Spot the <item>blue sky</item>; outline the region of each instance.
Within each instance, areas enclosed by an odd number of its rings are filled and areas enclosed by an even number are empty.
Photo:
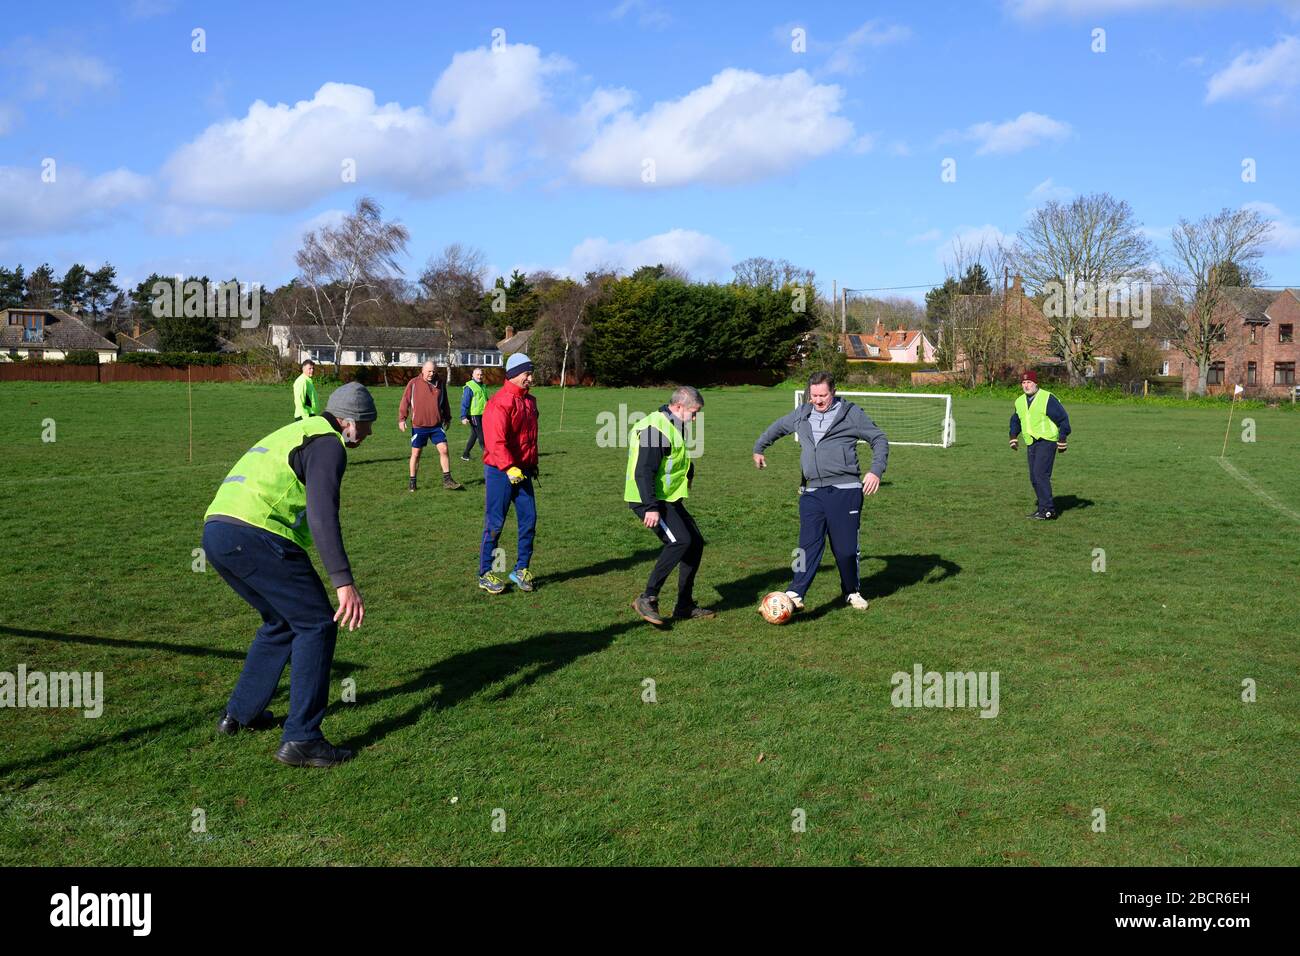
[[[675,261],[698,279],[729,278],[731,263],[749,256],[783,257],[816,271],[819,283],[875,288],[929,285],[941,280],[952,240],[1014,234],[1039,201],[1101,190],[1128,201],[1159,245],[1177,220],[1251,203],[1277,224],[1263,265],[1274,283],[1300,284],[1300,3],[1199,0],[1012,0],[1002,3],[685,3],[621,0],[587,3],[202,3],[126,0],[13,9],[0,48],[0,263],[113,263],[124,280],[183,271],[278,285],[290,277],[301,232],[338,216],[365,193],[411,229],[408,275],[451,241],[480,247],[495,271],[537,267],[578,274],[599,263],[629,270],[644,262]],[[956,182],[941,181],[943,160],[956,160]],[[1255,160],[1256,181],[1242,182],[1245,159]],[[205,51],[194,52],[193,30],[202,29]],[[794,50],[796,28],[805,31],[806,50]],[[41,180],[51,158],[55,181]]]

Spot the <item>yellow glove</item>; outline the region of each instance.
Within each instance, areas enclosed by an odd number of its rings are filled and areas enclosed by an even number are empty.
[[[525,476],[521,470],[515,466],[511,466],[506,472],[511,484],[516,485],[523,481]]]

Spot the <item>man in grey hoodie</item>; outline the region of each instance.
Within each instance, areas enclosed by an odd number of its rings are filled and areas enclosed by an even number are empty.
[[[889,447],[885,434],[861,408],[836,396],[834,378],[828,371],[814,373],[809,380],[807,403],[771,424],[753,445],[753,460],[758,469],[766,468],[765,450],[781,436],[796,433],[801,446],[801,462],[799,559],[790,589],[786,592],[798,610],[803,608],[803,600],[816,574],[828,533],[839,571],[843,598],[853,609],[866,610],[869,602],[860,594],[858,538],[863,497],[876,493],[886,467]],[[857,457],[857,441],[868,441],[872,450],[871,468],[862,478]]]

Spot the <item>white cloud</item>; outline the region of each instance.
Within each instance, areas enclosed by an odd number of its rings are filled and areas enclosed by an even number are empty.
[[[587,238],[572,249],[568,264],[561,272],[577,278],[598,267],[608,266],[622,273],[629,273],[642,266],[659,264],[676,265],[696,279],[722,279],[730,275],[730,267],[735,260],[727,246],[716,238],[696,231],[678,228],[637,241],[611,241],[603,237]]]
[[[862,70],[862,57],[864,50],[884,47],[904,41],[911,36],[911,30],[905,26],[894,24],[887,24],[877,20],[870,20],[833,45],[822,72],[829,74],[854,75]]]
[[[36,236],[68,231],[79,231],[103,226],[111,213],[123,206],[143,201],[151,191],[148,178],[122,168],[91,177],[73,167],[57,166],[55,182],[42,182],[40,167],[0,167],[0,236]]]
[[[1273,226],[1268,242],[1268,248],[1276,252],[1287,252],[1300,249],[1300,222],[1287,215],[1278,207],[1270,203],[1257,201],[1244,204],[1244,208],[1256,211],[1272,222]]]
[[[1050,176],[1033,188],[1026,198],[1032,201],[1041,203],[1053,200],[1061,201],[1072,198],[1075,193],[1070,187],[1056,185]]]
[[[651,0],[625,0],[609,11],[608,16],[611,20],[621,20],[629,14],[635,12],[637,17],[637,22],[640,27],[654,29],[662,29],[671,24],[673,19],[670,13],[663,7]]]
[[[1070,124],[1036,112],[1024,112],[1014,119],[1000,123],[984,122],[970,126],[962,138],[978,142],[976,154],[1012,154],[1048,141],[1062,141],[1073,133]]]
[[[1300,85],[1300,37],[1284,36],[1273,46],[1244,52],[1236,57],[1229,66],[1213,74],[1208,81],[1205,102],[1212,103],[1227,99],[1264,95],[1266,102],[1278,103],[1283,91],[1292,89]]]
[[[485,48],[457,54],[432,89],[429,108],[377,103],[372,89],[349,84],[326,83],[309,99],[291,105],[254,101],[244,117],[213,124],[169,158],[163,169],[173,201],[238,209],[289,209],[301,207],[344,186],[345,161],[355,163],[355,181],[361,189],[393,188],[414,196],[426,196],[469,185],[503,181],[525,150],[516,148],[511,136],[526,118],[539,115],[546,101],[545,78],[570,67],[561,57],[542,58],[537,48],[518,43],[492,53]]]
[[[0,54],[5,65],[17,71],[20,80],[10,87],[26,99],[48,99],[61,108],[73,104],[86,94],[106,90],[116,82],[114,72],[103,60],[77,51],[38,43],[28,38],[22,38],[12,44]]]
[[[709,83],[676,100],[657,103],[647,112],[637,115],[624,107],[599,124],[595,139],[572,163],[572,171],[583,181],[594,184],[642,187],[643,160],[654,160],[656,186],[673,186],[699,182],[727,184],[752,181],[784,171],[845,145],[853,134],[853,124],[838,114],[843,93],[838,86],[815,83],[803,69],[773,77],[736,69],[727,69],[715,75]]]

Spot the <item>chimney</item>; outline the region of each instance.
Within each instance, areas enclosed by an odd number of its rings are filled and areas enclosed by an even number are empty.
[[[880,317],[877,315],[874,331],[874,335],[878,338],[884,336],[884,329]]]
[[[132,338],[138,339],[140,335],[140,325],[138,316],[135,316],[133,323],[133,327]]]
[[[515,335],[515,331],[513,326],[507,324],[505,331],[504,338],[507,340],[511,338]]]

